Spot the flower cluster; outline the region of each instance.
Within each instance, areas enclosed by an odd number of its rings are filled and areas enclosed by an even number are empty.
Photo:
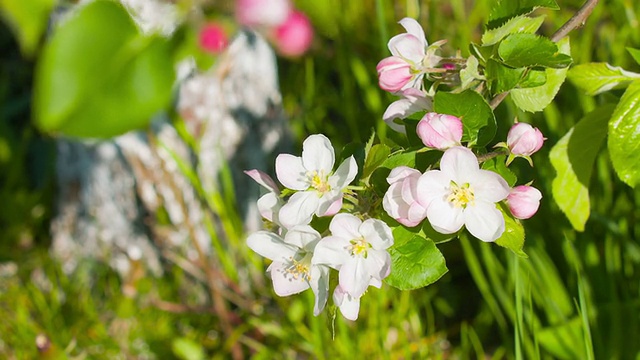
[[[334,172],[335,153],[330,141],[323,135],[310,135],[303,143],[302,157],[281,153],[276,159],[276,174],[279,181],[286,188],[281,192],[275,181],[265,173],[255,169],[245,172],[268,191],[258,201],[258,209],[263,217],[277,226],[276,232],[259,231],[250,235],[247,240],[248,246],[260,255],[273,261],[268,269],[277,295],[286,296],[311,288],[316,298],[314,314],[318,315],[326,304],[330,288],[329,283],[330,267],[339,271],[338,283],[333,292],[333,300],[347,319],[357,320],[360,299],[369,286],[380,287],[383,279],[390,274],[391,259],[387,249],[394,244],[390,227],[379,219],[363,219],[347,213],[338,213],[342,208],[344,191],[356,176],[358,169],[354,158],[350,155]],[[314,216],[332,216],[327,235],[323,237],[310,224]]]

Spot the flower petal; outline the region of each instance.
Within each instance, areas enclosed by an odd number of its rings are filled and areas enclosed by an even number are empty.
[[[446,174],[439,170],[431,170],[424,173],[418,180],[416,187],[417,202],[425,208],[428,208],[433,201],[444,201],[449,192],[449,188],[451,180]]]
[[[281,154],[277,156],[275,163],[276,175],[279,181],[287,188],[295,190],[305,190],[309,188],[310,184],[306,175],[307,171],[304,167],[302,162],[302,158],[289,154]]]
[[[275,182],[270,176],[265,173],[261,171],[256,169],[248,170],[244,171],[244,173],[251,177],[255,181],[259,184],[267,189],[271,192],[275,193],[279,193],[280,191],[278,186]]]
[[[323,203],[321,199],[321,204],[316,211],[316,215],[320,217],[325,216],[332,216],[338,213],[341,209],[343,204],[342,199],[342,195],[341,192],[338,199],[332,202]],[[329,199],[329,197],[326,198]]]
[[[371,218],[364,221],[359,228],[359,232],[372,247],[373,249],[380,250],[386,249],[393,245],[394,241],[391,230],[388,225],[380,220]]]
[[[386,179],[390,185],[397,182],[401,181],[408,177],[418,177],[422,174],[418,170],[411,168],[407,166],[399,166],[392,169],[390,173]]]
[[[359,229],[362,222],[360,219],[353,215],[345,213],[340,213],[335,216],[331,221],[329,227],[332,235],[340,237],[347,241],[359,238],[362,235],[359,233]]]
[[[460,230],[464,223],[463,208],[454,207],[444,200],[433,200],[427,209],[427,218],[434,229],[438,232],[444,234],[451,234]]]
[[[376,279],[381,280],[387,277],[390,273],[391,261],[390,254],[385,250],[369,250],[367,258],[365,262],[366,263],[367,271],[371,276],[371,277]]]
[[[323,172],[325,176],[330,174],[333,169],[335,158],[334,149],[329,139],[325,136],[321,134],[310,135],[303,143],[302,163],[307,170],[311,171],[315,170],[319,172]]]
[[[300,276],[294,278],[291,274],[286,271],[290,265],[289,263],[273,262],[269,268],[269,270],[273,283],[275,293],[279,296],[287,296],[301,292],[309,288],[309,283]]]
[[[428,45],[423,28],[415,19],[406,17],[397,22],[402,26],[403,26],[408,33],[414,36],[419,40],[420,40],[423,45],[423,47],[427,47]]]
[[[510,188],[507,182],[498,174],[494,172],[486,170],[479,170],[474,177],[472,184],[474,196],[478,199],[494,203],[504,200],[509,194]]]
[[[357,320],[359,311],[360,303],[360,298],[355,298],[350,295],[343,290],[340,286],[337,286],[334,291],[333,295],[334,303],[339,306],[340,311],[345,318],[353,321]]]
[[[329,266],[335,269],[339,270],[346,261],[350,259],[350,256],[346,249],[349,244],[348,240],[335,236],[327,236],[329,237],[322,238],[315,247],[312,259],[312,264],[315,265],[321,264]]]
[[[259,231],[249,235],[246,241],[249,248],[250,248],[255,252],[264,257],[274,261],[284,261],[294,256],[300,250],[295,246],[284,242],[282,238],[276,234],[266,231]]]
[[[314,311],[314,316],[318,316],[323,310],[328,298],[329,288],[329,267],[322,265],[318,265],[316,266],[312,266],[311,271],[311,275],[310,286],[315,296]]]
[[[359,256],[350,259],[342,265],[339,271],[339,284],[347,293],[354,297],[360,298],[368,286],[371,275],[367,270],[365,259]]]
[[[339,189],[341,190],[347,187],[355,178],[358,172],[358,167],[354,156],[350,156],[350,157],[344,160],[340,165],[333,175],[330,176],[328,180],[330,185],[333,189]]]
[[[420,65],[426,54],[424,43],[412,34],[405,33],[394,36],[388,41],[388,48],[393,55],[407,60],[411,62],[413,66]]]
[[[502,214],[493,203],[481,201],[476,201],[475,205],[467,207],[464,214],[466,229],[475,237],[486,242],[492,242],[499,238],[505,230],[505,222]]]
[[[268,220],[272,222],[276,222],[277,214],[281,206],[280,200],[277,194],[272,192],[268,192],[257,200],[257,206],[261,216]]]
[[[308,225],[297,225],[288,230],[284,238],[285,243],[294,245],[299,248],[304,249],[311,252],[321,238],[320,234],[314,229]]]
[[[288,199],[287,203],[283,205],[279,212],[278,217],[279,222],[286,228],[290,228],[296,225],[307,224],[310,222],[314,213],[318,207],[319,199],[315,191],[302,191],[294,194]]]
[[[470,149],[460,146],[456,146],[446,150],[440,162],[440,169],[449,178],[461,186],[466,183],[471,183],[475,177],[479,169],[478,159]]]

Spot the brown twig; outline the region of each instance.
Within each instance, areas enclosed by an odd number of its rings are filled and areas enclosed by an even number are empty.
[[[557,42],[569,34],[570,32],[583,25],[594,9],[599,0],[587,0],[579,10],[566,22],[549,38],[554,42]],[[493,110],[505,99],[509,92],[500,93],[491,100],[490,105]]]

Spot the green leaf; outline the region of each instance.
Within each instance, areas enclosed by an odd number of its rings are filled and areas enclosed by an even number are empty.
[[[58,28],[44,48],[36,73],[34,95],[34,122],[42,131],[82,137],[108,137],[118,135],[130,130],[145,127],[150,121],[152,116],[169,105],[174,81],[173,50],[168,40],[160,37],[148,37],[141,35],[124,8],[116,2],[99,0],[83,6]]]
[[[399,152],[391,155],[386,159],[372,172],[369,182],[373,187],[376,194],[381,197],[384,195],[389,186],[388,182],[386,180],[392,169],[399,166],[407,166],[413,168],[416,166],[416,151],[410,151],[408,152]]]
[[[494,242],[498,245],[506,248],[510,250],[520,257],[528,257],[522,249],[525,241],[525,231],[519,220],[515,219],[510,213],[505,204],[501,204],[497,207],[503,214],[505,221],[505,232]]]
[[[581,344],[583,337],[583,330],[580,317],[577,316],[569,320],[566,323],[549,327],[538,329],[536,333],[536,337],[540,343],[541,347],[552,355],[555,359],[584,359],[588,358],[585,353],[585,348],[582,346],[576,346],[576,344]]]
[[[546,82],[544,85],[530,88],[518,89],[513,89],[510,93],[510,97],[519,108],[525,111],[534,112],[541,111],[548,106],[555,97],[566,77],[567,72],[567,68],[559,69],[545,68],[546,78]],[[559,51],[565,54],[570,54],[570,47],[569,38],[567,37],[558,42]]]
[[[627,71],[619,67],[614,67],[606,63],[590,63],[586,64],[582,64],[572,67],[568,74],[568,78],[576,86],[587,93],[587,95],[596,95],[614,89],[627,87],[631,82],[640,78],[640,74]]]
[[[27,56],[32,56],[36,52],[40,40],[48,25],[49,15],[57,0],[0,0],[0,13],[17,37],[22,53]]]
[[[478,68],[479,64],[478,60],[475,56],[471,55],[467,58],[465,67],[460,71],[461,89],[464,90],[468,89],[475,80],[483,80],[484,76],[480,75]]]
[[[513,171],[506,166],[506,155],[502,155],[488,160],[482,163],[482,169],[489,170],[497,173],[503,177],[510,187],[513,187],[517,181],[517,177]]]
[[[503,62],[508,65],[515,68],[524,67],[532,67],[539,66],[555,68],[564,68],[570,65],[572,61],[571,57],[567,54],[560,52],[557,45],[549,39],[533,34],[520,33],[510,35],[503,40],[498,47],[498,53]]]
[[[191,339],[184,337],[173,339],[171,346],[173,352],[176,357],[182,360],[200,360],[205,359],[206,355],[202,346]]]
[[[554,0],[494,0],[494,5],[490,13],[488,24],[488,28],[493,29],[507,22],[511,18],[516,16],[528,14],[538,8],[547,8],[555,10],[560,9]]]
[[[473,90],[466,90],[460,93],[437,92],[434,98],[434,111],[443,114],[453,115],[459,117],[463,123],[463,133],[462,142],[468,142],[472,145],[483,146],[487,144],[494,138],[497,126],[495,117],[491,108],[483,97]]]
[[[498,28],[487,30],[482,36],[482,45],[492,45],[497,43],[510,34],[519,33],[535,33],[540,27],[546,17],[543,15],[532,18],[524,15],[520,16],[517,16],[509,20],[503,25]]]
[[[529,88],[541,86],[545,84],[547,80],[545,71],[529,69],[525,74],[521,81],[518,85],[519,88]]]
[[[493,45],[487,46],[483,46],[473,43],[471,43],[469,47],[470,53],[473,55],[478,59],[481,64],[485,64],[487,61],[492,55],[495,47]]]
[[[527,68],[513,68],[505,65],[493,59],[490,59],[487,64],[485,73],[488,81],[490,84],[491,93],[496,94],[511,90],[516,87],[522,78]]]
[[[432,284],[442,277],[448,270],[446,266],[445,259],[433,241],[424,238],[406,229],[402,226],[398,226],[393,230],[394,244],[389,250],[392,262],[390,275],[385,280],[385,282],[401,290],[410,290],[420,288]]]
[[[627,50],[631,55],[636,62],[636,63],[640,65],[640,49],[630,48],[632,47],[626,47]]]
[[[388,157],[390,153],[390,149],[387,145],[381,144],[377,144],[372,146],[370,151],[369,151],[365,160],[363,172],[363,178],[368,178],[374,170],[384,162]]]
[[[613,166],[621,180],[630,186],[635,187],[640,181],[640,80],[636,80],[630,84],[620,100],[613,113],[609,122],[609,127],[608,148]]]
[[[607,123],[614,109],[614,105],[609,104],[601,107],[588,114],[562,138],[558,142],[552,149],[550,153],[550,161],[556,172],[552,185],[552,192],[554,200],[565,214],[575,229],[579,231],[584,231],[584,226],[590,214],[589,184],[594,162],[602,143],[605,139],[607,128]]]

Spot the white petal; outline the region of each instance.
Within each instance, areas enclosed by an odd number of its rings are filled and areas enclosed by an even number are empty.
[[[294,278],[291,274],[286,272],[286,268],[291,265],[288,263],[273,262],[269,269],[272,279],[275,293],[279,296],[287,296],[301,292],[309,288],[309,283],[301,277]]]
[[[332,216],[338,213],[341,209],[343,204],[342,197],[341,195],[338,199],[329,204],[325,211],[325,206],[319,206],[318,210],[316,211],[316,215],[321,216],[319,217],[326,216]]]
[[[417,202],[411,204],[407,215],[407,219],[410,223],[415,224],[414,226],[418,225],[427,216],[427,209],[422,206]]]
[[[364,221],[359,228],[359,232],[369,244],[371,244],[372,248],[378,250],[383,250],[388,248],[393,245],[393,238],[391,230],[388,225],[380,220],[371,218]]]
[[[457,146],[446,150],[440,162],[440,170],[460,186],[466,183],[471,183],[477,174],[479,167],[477,158],[470,149],[461,146]]]
[[[382,281],[373,277],[372,277],[370,281],[369,286],[372,286],[378,288],[378,289],[381,288],[382,284]]]
[[[251,177],[255,181],[262,186],[266,188],[270,191],[276,193],[280,192],[278,187],[274,180],[270,176],[265,173],[261,171],[256,169],[248,170],[244,171],[244,173]]]
[[[389,40],[388,45],[390,52],[394,55],[405,59],[416,65],[422,62],[426,54],[424,45],[416,36],[405,33],[404,34],[400,34],[393,37]]]
[[[318,206],[319,199],[315,191],[302,191],[294,194],[290,197],[285,205],[283,205],[279,212],[278,219],[281,224],[286,228],[290,228],[296,225],[307,224],[311,221],[312,217]]]
[[[297,225],[288,230],[284,238],[285,243],[294,245],[299,248],[304,249],[308,251],[312,251],[321,237],[319,233],[309,225]]]
[[[300,250],[296,246],[287,244],[276,234],[266,231],[259,231],[251,234],[247,239],[247,246],[260,255],[274,261],[285,261],[294,256]]]
[[[388,213],[388,215],[395,219],[404,218],[408,218],[408,213],[409,207],[404,200],[402,196],[402,183],[393,183],[388,189],[384,196],[383,201],[383,206],[384,210]]]
[[[502,213],[497,209],[495,204],[482,201],[476,201],[475,205],[467,207],[464,214],[466,228],[472,235],[481,240],[487,242],[492,242],[499,238],[505,230],[505,222]]]
[[[368,286],[371,275],[368,271],[364,258],[358,256],[352,258],[343,264],[339,271],[339,284],[347,293],[354,297],[361,297]]]
[[[442,200],[436,200],[431,203],[427,210],[427,218],[434,229],[438,232],[444,234],[451,234],[460,230],[464,223],[464,218],[462,208],[453,207],[449,203]]]
[[[257,204],[258,209],[261,215],[266,219],[270,221],[275,222],[274,217],[280,209],[281,205],[279,197],[274,192],[269,192],[258,199]]]
[[[406,32],[414,36],[419,39],[422,43],[424,48],[428,46],[428,45],[423,28],[415,19],[406,17],[398,22],[406,29]]]
[[[385,250],[380,251],[378,250],[369,250],[367,258],[365,260],[367,271],[372,277],[376,279],[381,280],[385,278],[389,275],[390,271],[391,261],[390,254]]]
[[[321,239],[315,247],[312,260],[312,264],[316,265],[319,264],[323,264],[339,270],[344,263],[351,258],[346,248],[350,245],[348,241],[340,237],[330,236]]]
[[[303,143],[302,162],[306,170],[312,170],[323,171],[326,176],[332,171],[335,160],[334,150],[328,138],[321,134],[310,135]]]
[[[311,271],[311,277],[310,286],[315,296],[314,312],[314,316],[318,316],[323,310],[328,298],[329,286],[329,269],[327,266],[320,265],[316,266],[312,266]]]
[[[392,169],[390,173],[386,179],[390,185],[397,182],[401,181],[408,177],[418,177],[422,174],[418,170],[411,168],[407,166],[399,166]]]
[[[439,201],[444,201],[449,192],[449,188],[451,180],[446,174],[439,170],[431,170],[424,173],[418,180],[416,187],[416,193],[417,197],[416,199],[423,207],[428,208],[432,202]]]
[[[403,119],[420,110],[415,108],[417,107],[408,99],[400,99],[391,103],[387,108],[382,117],[385,122],[391,128],[395,131],[402,133],[406,133],[404,125],[395,122],[394,119]]]
[[[350,155],[350,157],[343,161],[333,175],[329,177],[328,181],[332,188],[341,190],[347,187],[355,178],[358,172],[358,167],[354,157]]]
[[[351,296],[338,286],[334,291],[333,297],[334,303],[338,305],[341,313],[346,318],[353,321],[357,320],[359,311],[360,303],[360,298],[355,298]]]
[[[361,235],[359,232],[359,228],[362,223],[360,219],[353,215],[345,213],[340,213],[335,216],[331,221],[329,227],[332,235],[340,237],[347,241],[359,238]]]
[[[310,185],[306,176],[307,170],[304,168],[301,157],[297,157],[289,154],[281,154],[277,156],[275,163],[276,175],[279,181],[287,188],[295,190],[304,190],[308,189]]]
[[[510,188],[506,181],[498,174],[494,172],[486,170],[479,170],[476,174],[472,184],[474,195],[477,199],[485,200],[494,203],[504,200],[509,194]]]

